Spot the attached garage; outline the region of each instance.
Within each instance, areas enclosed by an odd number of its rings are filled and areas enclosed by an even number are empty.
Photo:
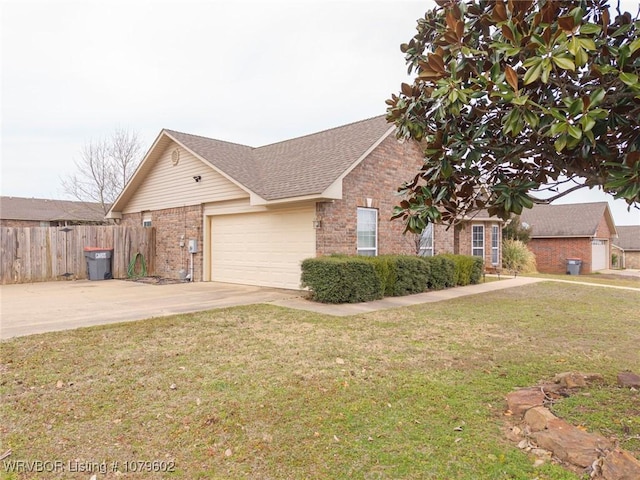
[[[617,230],[607,202],[594,202],[592,203],[549,205],[535,205],[532,209],[523,211],[519,220],[530,228],[530,240],[527,247],[535,254],[538,272],[545,273],[563,274],[567,272],[567,259],[580,259],[581,263],[580,273],[587,274],[610,268],[611,256],[611,240],[617,237]]]
[[[296,289],[300,289],[300,264],[303,259],[316,256],[316,234],[313,223],[315,216],[315,205],[306,207],[293,209],[274,209],[269,211],[245,213],[212,215],[208,216],[210,277],[210,281]]]

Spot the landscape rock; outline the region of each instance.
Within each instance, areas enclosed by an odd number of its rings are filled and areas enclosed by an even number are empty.
[[[513,415],[522,417],[527,410],[534,407],[543,406],[545,395],[543,391],[540,388],[534,387],[532,388],[525,388],[509,393],[506,398],[508,408]]]
[[[508,440],[509,440],[515,443],[519,442],[522,439],[523,435],[522,429],[517,426],[510,426],[512,427],[506,429],[505,434]]]
[[[605,480],[635,480],[640,479],[640,461],[633,457],[629,452],[618,449],[612,451],[605,457],[601,467],[602,471],[602,478]]]
[[[554,455],[561,460],[585,468],[592,465],[595,460],[600,456],[600,452],[605,449],[611,448],[611,443],[605,438],[596,434],[585,432],[571,425],[559,418],[548,420],[547,429],[532,433],[532,437],[539,447],[553,452]]]
[[[586,387],[587,383],[582,373],[574,372],[562,372],[564,373],[557,374],[555,378],[555,382],[567,388],[579,388]]]
[[[583,375],[588,384],[601,383],[605,383],[605,379],[603,375],[598,373],[588,373]]]
[[[531,431],[534,432],[541,431],[547,429],[549,421],[557,418],[550,410],[545,407],[534,407],[526,411],[524,418],[525,422],[529,425]]]
[[[570,389],[575,388],[581,388],[596,383],[604,383],[605,380],[602,374],[596,373],[566,372],[555,375],[554,381],[562,386]]]
[[[640,376],[632,372],[628,371],[626,372],[622,372],[617,375],[617,381],[619,386],[627,388],[640,388]]]

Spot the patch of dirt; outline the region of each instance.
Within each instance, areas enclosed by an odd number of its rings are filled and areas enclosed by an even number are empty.
[[[141,283],[156,285],[163,285],[172,284],[187,283],[187,282],[177,279],[166,278],[157,276],[145,276],[147,277],[128,278],[125,280]]]

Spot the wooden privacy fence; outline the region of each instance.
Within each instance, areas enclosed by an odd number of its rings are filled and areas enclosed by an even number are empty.
[[[155,243],[155,229],[148,227],[114,226],[71,226],[69,227],[1,227],[0,275],[2,284],[35,282],[70,279],[87,279],[87,263],[84,253],[84,247],[94,247],[112,249],[111,270],[114,278],[127,278],[129,265],[136,253],[143,254],[149,276],[154,273]],[[139,262],[136,271],[141,271]]]

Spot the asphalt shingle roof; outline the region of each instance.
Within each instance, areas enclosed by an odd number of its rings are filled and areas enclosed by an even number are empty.
[[[531,237],[587,237],[594,236],[607,207],[607,202],[588,203],[557,205],[536,205],[531,209],[524,210],[520,218],[521,222],[528,224],[531,228]]]
[[[103,221],[105,215],[99,203],[31,198],[4,196],[0,198],[0,218],[4,219],[19,220],[48,221],[78,221],[99,222]]]
[[[274,200],[322,193],[392,128],[383,115],[332,129],[256,148],[169,130],[165,132],[233,179],[267,200]]]
[[[635,225],[631,226],[617,226],[618,238],[614,243],[616,245],[627,251],[640,251],[640,225]]]

